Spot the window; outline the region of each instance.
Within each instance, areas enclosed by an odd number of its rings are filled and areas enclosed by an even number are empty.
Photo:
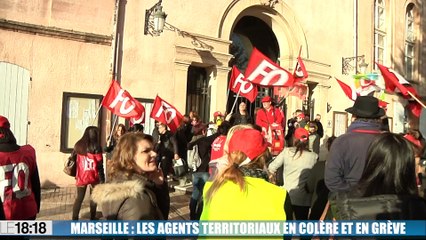
[[[346,133],[348,126],[348,113],[344,112],[338,112],[334,111],[333,114],[333,135],[337,137],[345,133]]]
[[[63,94],[62,111],[61,136],[60,152],[71,152],[75,144],[82,136],[87,126],[95,126],[100,127],[102,118],[101,115],[102,111],[99,111],[102,98],[102,95],[85,94],[64,92]]]
[[[187,81],[187,89],[186,108],[186,112],[194,111],[197,112],[203,122],[208,123],[210,116],[209,117],[210,109],[210,87],[208,83],[208,79],[207,72],[205,68],[193,66],[189,66],[188,70]]]
[[[414,65],[415,41],[414,18],[414,4],[409,4],[407,7],[406,11],[405,22],[405,60],[405,77],[408,81],[413,79]]]
[[[374,27],[375,25],[374,34],[374,54],[375,62],[382,64],[384,63],[385,52],[386,40],[386,20],[385,1],[383,0],[376,0],[375,3],[375,8],[374,21],[375,19]]]

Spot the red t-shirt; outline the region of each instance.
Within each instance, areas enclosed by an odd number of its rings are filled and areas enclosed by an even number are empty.
[[[103,160],[103,157],[101,153],[96,154],[88,153],[86,154],[88,155],[83,155],[77,154],[77,164],[76,185],[79,186],[83,186],[91,184],[95,184],[99,183],[100,179],[99,178],[99,174],[97,168],[98,164]]]

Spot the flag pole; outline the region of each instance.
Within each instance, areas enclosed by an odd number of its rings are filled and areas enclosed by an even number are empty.
[[[115,126],[118,120],[118,116],[117,115],[113,115],[115,116],[115,118],[113,122],[113,126],[112,126],[110,134],[107,141],[109,142],[110,141],[115,128]]]
[[[301,44],[300,46],[298,58],[299,57],[301,56],[302,46]]]
[[[409,94],[412,98],[413,96],[413,100],[414,99],[424,108],[426,108],[425,104],[420,101],[414,94],[409,91],[406,92]]]
[[[236,103],[237,101],[240,93],[241,87],[238,92],[232,107],[230,113],[233,113],[234,107],[235,109]]]
[[[99,113],[102,106],[102,103],[101,103],[98,108],[94,117],[92,121],[91,125],[92,127]]]

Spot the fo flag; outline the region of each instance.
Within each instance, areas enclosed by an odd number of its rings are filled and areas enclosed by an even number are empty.
[[[136,101],[137,105],[138,108],[144,110],[140,112],[142,113],[141,114],[135,117],[133,117],[129,118],[130,124],[132,126],[136,124],[144,124],[145,122],[145,109],[144,107],[140,102]]]
[[[229,88],[234,92],[246,98],[251,102],[255,102],[253,101],[257,98],[258,91],[257,87],[252,84],[251,82],[247,81],[244,79],[244,75],[240,72],[236,66],[233,66],[231,76]]]
[[[300,58],[300,54],[297,59],[296,67],[295,67],[293,75],[294,79],[294,82],[300,82],[304,80],[308,77],[308,74],[303,61],[301,57]]]
[[[282,87],[285,86],[289,87],[293,85],[294,79],[292,74],[281,67],[268,58],[255,48],[254,47],[245,73],[246,79],[247,80],[259,85],[264,86]]]
[[[386,67],[377,63],[376,63],[380,70],[382,74],[385,84],[387,92],[388,91],[392,93],[396,93],[399,92],[405,96],[409,95],[408,91],[415,95],[417,95],[417,93],[414,88],[411,87],[410,83],[399,74],[392,69]]]
[[[154,101],[154,102],[150,117],[156,120],[165,124],[169,127],[172,132],[175,132],[177,128],[178,128],[183,117],[179,111],[173,106],[159,97],[160,96],[157,96]]]
[[[118,116],[126,118],[135,117],[141,116],[145,110],[142,105],[129,94],[126,90],[122,89],[118,83],[114,80],[113,80],[107,93],[102,102],[102,105]]]

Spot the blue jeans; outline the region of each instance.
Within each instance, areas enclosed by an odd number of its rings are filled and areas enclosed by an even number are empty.
[[[190,220],[199,220],[202,210],[202,197],[203,189],[205,184],[209,178],[209,173],[207,172],[194,172],[192,175],[193,190],[189,205],[190,213]]]

